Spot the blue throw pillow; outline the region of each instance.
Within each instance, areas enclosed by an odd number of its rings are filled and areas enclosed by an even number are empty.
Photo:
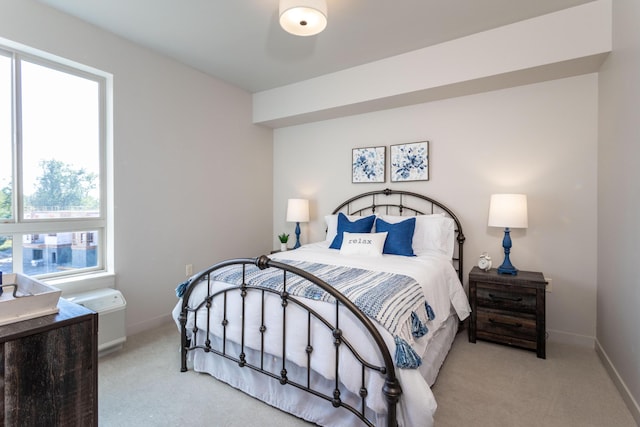
[[[351,222],[341,211],[338,215],[337,229],[337,233],[329,248],[340,249],[342,245],[343,237],[343,232],[358,233],[371,233],[376,216],[373,215]]]
[[[384,245],[383,252],[385,254],[392,254],[406,256],[415,256],[412,246],[412,242],[415,228],[416,220],[415,218],[410,218],[397,223],[389,223],[379,218],[376,221],[376,232],[387,232],[388,235]]]

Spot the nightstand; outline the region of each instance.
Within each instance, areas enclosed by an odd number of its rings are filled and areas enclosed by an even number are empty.
[[[58,302],[58,313],[0,326],[0,403],[0,426],[98,426],[98,314],[86,308],[60,298]]]
[[[486,272],[475,266],[469,274],[469,297],[472,310],[469,325],[469,341],[475,343],[476,339],[480,339],[523,348],[536,351],[538,358],[546,358],[545,303],[545,292],[546,282],[542,273],[538,272],[519,271],[517,275],[506,275],[498,274],[496,269],[492,269]]]

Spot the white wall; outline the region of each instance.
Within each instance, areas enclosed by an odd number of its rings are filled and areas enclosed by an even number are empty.
[[[465,271],[470,270],[481,252],[488,251],[498,263],[502,261],[502,230],[486,227],[490,194],[498,192],[522,192],[529,196],[529,229],[512,231],[513,247],[510,259],[518,269],[540,271],[553,279],[553,292],[547,295],[547,326],[553,337],[592,345],[595,334],[596,310],[597,74],[587,75],[372,113],[277,129],[274,134],[274,235],[283,231],[293,232],[293,225],[284,221],[287,198],[304,196],[311,200],[311,222],[302,226],[303,241],[323,239],[324,225],[322,217],[344,200],[361,192],[388,187],[425,193],[453,208],[462,222],[465,235]],[[399,144],[423,140],[430,140],[430,181],[410,183],[351,184],[351,149],[357,147]]]
[[[597,338],[600,351],[639,425],[640,421],[640,345],[640,280],[636,265],[640,251],[640,229],[638,222],[640,215],[640,131],[638,124],[638,113],[640,109],[640,28],[640,2],[633,0],[615,0],[613,12],[614,32],[613,37],[614,51],[602,68],[600,75],[600,117],[598,193],[598,315]]]
[[[114,144],[115,248],[116,284],[127,300],[127,333],[135,333],[169,319],[169,314],[176,301],[174,287],[185,278],[185,264],[191,263],[196,271],[228,257],[258,255],[271,247],[272,201],[272,130],[251,124],[251,94],[118,38],[31,0],[4,0],[0,6],[0,37],[58,55],[111,73],[114,77]]]

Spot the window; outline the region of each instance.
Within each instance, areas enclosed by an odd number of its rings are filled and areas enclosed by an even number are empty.
[[[106,257],[107,236],[106,197],[106,77],[86,70],[14,50],[0,48],[0,272],[17,272],[42,277],[54,277],[103,270],[107,264]]]

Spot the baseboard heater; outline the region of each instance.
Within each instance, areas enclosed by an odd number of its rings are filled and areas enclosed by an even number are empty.
[[[116,351],[122,348],[126,340],[125,316],[126,308],[126,301],[120,291],[108,288],[79,293],[68,295],[64,295],[64,298],[70,301],[83,306],[98,313],[98,352],[100,356]]]

